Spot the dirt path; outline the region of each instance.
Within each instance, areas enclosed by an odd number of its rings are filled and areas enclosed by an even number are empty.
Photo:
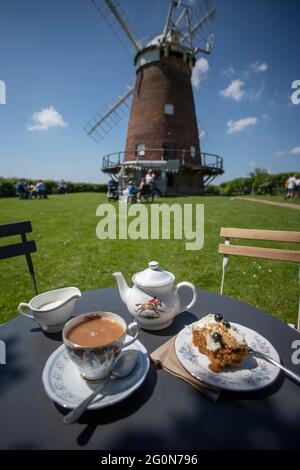
[[[253,198],[249,197],[246,197],[242,196],[244,197],[235,197],[235,199],[238,199],[250,201],[260,203],[272,205],[281,207],[293,209],[300,210],[300,204],[293,204],[281,202],[277,202],[266,200]]]

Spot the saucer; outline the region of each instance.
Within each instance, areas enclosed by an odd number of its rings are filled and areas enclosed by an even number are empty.
[[[42,379],[45,390],[50,399],[54,401],[64,408],[74,408],[91,393],[95,388],[99,387],[99,383],[91,383],[86,381],[81,375],[77,367],[71,360],[63,344],[53,352],[47,361],[42,374]],[[149,360],[147,352],[144,346],[138,341],[122,350],[133,349],[137,351],[137,363],[132,373],[123,379],[117,379],[111,380],[109,384],[105,386],[105,396],[102,398],[100,390],[99,394],[88,407],[89,410],[100,409],[114,404],[123,400],[133,393],[143,382],[149,369]],[[132,337],[128,335],[125,340],[129,340]]]

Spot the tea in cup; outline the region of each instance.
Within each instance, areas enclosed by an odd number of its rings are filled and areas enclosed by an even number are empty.
[[[85,379],[90,380],[97,380],[108,376],[112,370],[115,360],[121,353],[122,349],[136,341],[139,335],[139,328],[136,322],[130,323],[128,326],[122,317],[114,313],[108,312],[92,312],[81,314],[70,320],[65,326],[63,330],[63,340],[70,358],[74,362]],[[132,338],[126,341],[126,335],[132,336]]]

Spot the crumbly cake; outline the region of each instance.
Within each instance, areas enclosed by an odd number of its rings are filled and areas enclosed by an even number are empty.
[[[194,345],[198,348],[199,352],[206,355],[210,361],[209,368],[214,372],[220,372],[225,368],[234,369],[238,368],[248,354],[247,349],[247,344],[244,335],[235,327],[231,325],[228,321],[224,320],[222,314],[209,314],[192,325],[192,340]]]

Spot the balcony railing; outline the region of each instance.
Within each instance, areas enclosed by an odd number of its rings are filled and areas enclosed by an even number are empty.
[[[223,173],[223,158],[215,154],[200,152],[202,153],[185,150],[178,150],[161,148],[159,149],[146,149],[142,151],[134,151],[136,150],[111,153],[103,156],[102,170],[109,170],[109,168],[120,166],[126,161],[136,161],[159,160],[165,161],[170,160],[179,160],[182,165],[192,165],[199,166],[199,168],[215,169],[217,173]]]

